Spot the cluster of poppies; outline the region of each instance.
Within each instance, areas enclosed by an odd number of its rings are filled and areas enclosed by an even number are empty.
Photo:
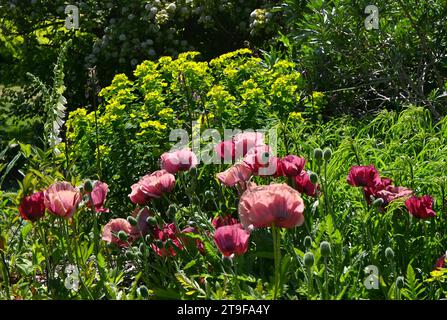
[[[432,197],[428,195],[426,195],[419,197],[414,194],[413,190],[405,187],[394,186],[391,179],[380,177],[379,173],[373,165],[367,166],[352,166],[347,178],[347,182],[352,186],[359,187],[363,187],[363,191],[366,201],[370,204],[374,202],[383,210],[391,202],[397,199],[405,199],[405,205],[411,215],[417,218],[426,219],[436,216],[433,206],[434,201]]]
[[[105,182],[97,181],[93,182],[89,181],[84,184],[83,188],[79,188],[75,187],[68,182],[56,182],[45,190],[37,192],[22,198],[19,207],[19,211],[23,219],[34,222],[38,220],[44,216],[46,211],[56,216],[68,219],[72,218],[79,205],[83,202],[89,207],[93,209],[97,212],[108,212],[104,205],[108,191],[108,186]]]
[[[243,159],[223,172],[216,174],[217,179],[227,187],[236,187],[243,191],[239,201],[238,210],[240,223],[233,218],[215,231],[214,240],[217,246],[224,256],[240,255],[246,252],[248,247],[250,232],[256,228],[278,227],[289,228],[302,225],[304,221],[304,203],[300,193],[305,193],[310,196],[315,196],[319,185],[312,183],[308,173],[304,171],[306,160],[294,155],[289,155],[281,159],[271,155],[272,151],[270,147],[264,143],[264,138],[262,134],[249,132],[237,135],[231,140],[223,141],[216,146],[215,150],[222,159],[236,160],[239,154]],[[284,183],[258,186],[254,183],[249,181],[254,175],[279,177],[283,176],[291,178],[296,189]]]
[[[252,176],[260,176],[289,177],[292,181],[294,187],[301,193],[311,196],[316,196],[319,187],[316,181],[312,182],[310,174],[304,170],[306,159],[293,155],[288,155],[282,158],[277,157],[272,155],[272,149],[264,143],[264,137],[262,133],[246,132],[237,135],[232,139],[221,142],[215,146],[215,150],[222,160],[238,161],[225,171],[218,174],[217,177],[220,182],[229,187],[237,186],[244,190],[248,187],[248,182]]]
[[[116,244],[121,247],[127,247],[138,238],[145,236],[150,233],[153,240],[150,247],[160,256],[176,256],[176,250],[183,250],[183,245],[181,240],[178,236],[178,230],[174,223],[165,224],[161,227],[154,225],[156,221],[149,210],[147,206],[153,199],[160,198],[174,189],[176,184],[175,174],[180,171],[187,171],[199,164],[196,155],[188,148],[179,150],[165,153],[161,156],[160,163],[161,169],[142,177],[138,182],[131,186],[130,200],[138,206],[134,211],[131,217],[127,219],[118,218],[112,219],[104,226],[102,239],[107,242]],[[194,228],[186,228],[180,234],[194,233],[196,232]],[[203,252],[203,243],[197,243],[200,251]]]

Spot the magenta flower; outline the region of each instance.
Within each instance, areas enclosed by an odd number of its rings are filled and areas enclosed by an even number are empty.
[[[152,173],[141,178],[139,182],[131,186],[132,191],[129,195],[130,200],[135,204],[144,205],[149,201],[154,198],[160,198],[164,194],[170,192],[174,189],[175,185],[175,176],[165,170],[159,170]]]
[[[104,227],[103,230],[102,240],[103,240],[109,243],[113,243],[120,247],[128,247],[130,242],[132,241],[132,237],[128,237],[128,241],[124,241],[119,238],[118,234],[121,230],[129,236],[131,235],[132,227],[130,223],[126,219],[120,218],[110,220]]]
[[[72,217],[78,206],[82,198],[82,196],[78,189],[74,187],[68,182],[56,182],[49,187],[44,193],[44,200],[45,206],[49,212],[57,216],[62,217],[68,219]]]
[[[257,132],[241,132],[243,133],[236,134],[233,139],[235,148],[235,157],[238,159],[245,156],[252,148],[264,145],[264,134]]]
[[[233,140],[226,140],[217,144],[214,149],[220,158],[224,160],[225,163],[236,160],[235,159],[235,144]]]
[[[220,216],[216,217],[212,220],[212,224],[215,229],[217,229],[224,226],[237,224],[239,223],[237,219],[234,218],[230,215],[226,215],[228,216]]]
[[[434,201],[432,197],[428,195],[425,195],[421,197],[414,196],[406,200],[405,204],[410,214],[415,217],[422,219],[426,219],[431,218],[437,216],[433,209],[433,203]]]
[[[33,194],[22,199],[19,207],[19,211],[22,218],[26,220],[32,221],[36,221],[44,216],[45,212],[44,195],[44,191],[40,191]]]
[[[228,257],[232,255],[241,255],[247,252],[249,243],[249,239],[250,235],[248,231],[244,230],[240,224],[235,224],[221,227],[217,229],[214,234],[214,241],[218,248],[224,256]]]
[[[193,167],[197,166],[198,162],[197,156],[188,148],[183,149],[179,150],[162,154],[161,159],[161,168],[165,170],[170,173],[174,174],[180,171],[188,171]]]
[[[152,242],[151,247],[156,254],[162,257],[170,256],[174,257],[177,253],[174,249],[175,246],[178,250],[183,250],[184,248],[177,236],[177,230],[173,222],[170,224],[165,224],[161,229],[157,227],[153,230],[153,238],[159,242],[160,247],[153,243]],[[171,245],[166,245],[169,238]]]
[[[238,182],[245,182],[249,180],[253,173],[249,166],[244,163],[239,163],[232,166],[223,172],[219,173],[216,175],[219,181],[226,186],[231,187],[235,186]]]
[[[370,165],[371,166],[352,166],[348,175],[347,180],[348,184],[354,186],[371,187],[375,187],[381,183],[381,179],[378,172],[374,166]]]
[[[309,175],[306,171],[302,171],[300,174],[294,177],[295,187],[296,190],[302,194],[306,194],[308,196],[312,197],[316,196],[319,189],[319,188],[318,184],[314,185],[310,180],[310,176]]]
[[[105,213],[109,212],[109,209],[105,208],[104,207],[104,203],[105,203],[108,191],[108,185],[105,183],[100,181],[96,181],[93,188],[92,192],[90,193],[91,201],[94,207],[96,212],[105,212]]]
[[[304,203],[298,191],[285,184],[272,184],[265,186],[259,186],[247,189],[241,197],[238,208],[241,221],[243,226],[247,228],[252,225],[257,228],[270,227],[274,226],[287,228],[291,228],[304,224]]]
[[[289,177],[296,176],[300,174],[304,168],[306,161],[305,159],[294,155],[288,155],[281,160],[282,167],[282,171],[284,175]]]

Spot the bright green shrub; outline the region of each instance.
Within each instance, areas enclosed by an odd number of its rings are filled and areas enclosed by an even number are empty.
[[[67,139],[70,159],[77,159],[78,170],[85,176],[101,175],[102,180],[113,182],[115,195],[122,198],[119,203],[123,203],[123,197],[129,193],[129,187],[143,174],[156,168],[158,159],[162,152],[170,149],[169,134],[171,129],[186,129],[190,133],[194,121],[200,121],[202,130],[208,127],[219,129],[227,128],[250,129],[259,129],[265,127],[268,119],[270,123],[285,122],[288,118],[292,121],[300,121],[307,115],[314,116],[324,102],[321,93],[306,94],[304,81],[292,62],[278,59],[273,65],[268,65],[260,58],[254,57],[249,49],[242,49],[221,56],[208,62],[197,61],[198,52],[189,52],[179,55],[178,60],[163,56],[157,62],[145,61],[134,70],[135,79],[131,80],[123,74],[116,75],[111,85],[103,89],[99,94],[104,100],[96,114],[82,108],[72,112],[67,123]],[[101,167],[95,166],[94,161],[98,148]]]

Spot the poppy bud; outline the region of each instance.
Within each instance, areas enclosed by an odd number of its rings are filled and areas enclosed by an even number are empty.
[[[130,216],[129,217],[128,215],[127,220],[132,226],[136,226],[137,225],[137,221],[134,217]]]
[[[396,283],[397,288],[401,289],[401,287],[402,289],[405,283],[404,278],[401,276],[399,276],[398,278],[397,276]]]
[[[172,204],[170,204],[167,211],[167,214],[172,217],[175,216],[176,212],[177,212],[177,208],[176,205]]]
[[[314,256],[312,252],[307,252],[306,254],[305,252],[304,259],[304,265],[308,268],[312,267],[314,263]]]
[[[201,204],[200,203],[200,201],[199,197],[195,196],[193,196],[192,199],[192,204],[197,205]]]
[[[313,185],[317,184],[318,180],[318,175],[316,173],[312,172],[309,174],[309,178],[312,184],[315,184]]]
[[[204,196],[205,194],[205,198],[210,199],[212,199],[214,197],[214,193],[212,191],[208,190],[206,192],[205,190]]]
[[[141,286],[137,289],[137,293],[142,297],[146,299],[149,297],[149,291],[147,287],[143,285]]]
[[[146,250],[145,245],[144,243],[141,243],[139,247],[139,250],[142,255],[144,255]]]
[[[316,161],[317,159],[317,162],[320,162],[323,156],[323,152],[322,149],[318,148],[317,148],[315,149],[314,150],[314,157]]]
[[[325,241],[324,241],[320,243],[320,252],[323,257],[328,257],[330,255],[331,251],[331,247],[329,242]]]
[[[161,240],[158,240],[154,241],[155,245],[159,248],[161,248],[159,249],[163,248],[164,245],[162,241]]]
[[[329,161],[331,159],[332,155],[332,150],[329,148],[325,148],[325,150],[323,152],[323,157],[325,161]]]
[[[190,222],[189,220],[187,224],[190,226],[196,226],[196,222],[192,220],[190,220]]]
[[[191,167],[189,170],[190,175],[192,176],[196,176],[197,174],[197,168],[195,167]]]
[[[128,237],[128,235],[125,231],[121,230],[118,233],[118,238],[122,241],[127,241]]]
[[[90,193],[91,191],[92,193],[93,188],[93,184],[91,180],[86,180],[84,184],[84,189],[85,191]]]
[[[157,224],[157,219],[155,217],[151,216],[149,216],[146,220],[146,221],[149,225],[153,225]]]
[[[151,242],[151,235],[149,234],[145,236],[145,241],[147,242]]]
[[[306,249],[309,249],[310,248],[312,244],[312,240],[310,236],[307,236],[305,237],[303,242]]]
[[[134,254],[131,250],[128,250],[127,252],[126,250],[125,257],[130,260],[134,259],[135,255]]]
[[[394,250],[393,252],[392,248],[388,247],[385,250],[385,256],[388,260],[392,261],[394,258]]]
[[[382,206],[383,206],[384,202],[385,201],[381,198],[378,198],[374,200],[372,204],[374,208],[375,207],[378,208]]]

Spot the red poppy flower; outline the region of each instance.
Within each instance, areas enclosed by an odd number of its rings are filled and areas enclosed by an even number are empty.
[[[44,193],[42,190],[38,192],[33,194],[22,199],[19,207],[19,211],[22,218],[26,220],[32,221],[36,221],[45,215]]]
[[[415,196],[414,196],[410,198],[405,201],[405,204],[410,214],[415,217],[422,219],[426,219],[437,216],[432,207],[434,201],[432,197],[428,195],[425,195],[419,198]]]

